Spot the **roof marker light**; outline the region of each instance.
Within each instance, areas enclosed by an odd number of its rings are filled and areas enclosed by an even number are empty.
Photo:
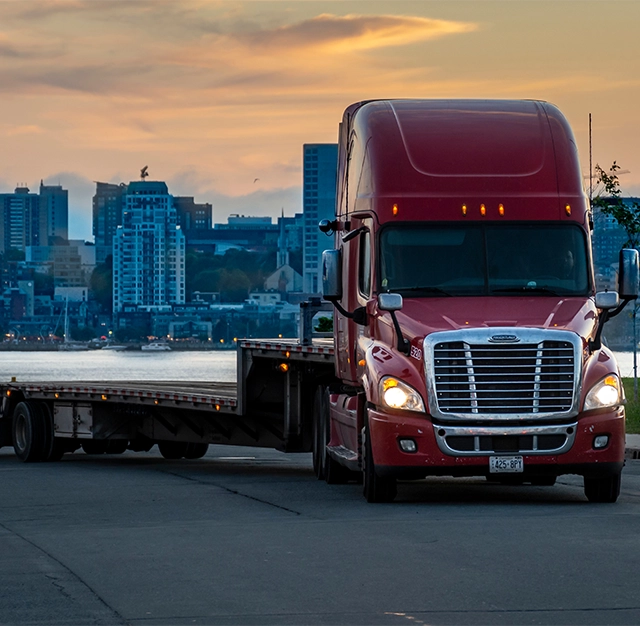
[[[398,205],[394,203],[392,211],[394,216],[398,214]]]
[[[480,213],[482,216],[486,215],[486,208],[484,204],[481,204],[480,207]]]
[[[464,204],[462,206],[462,213],[465,217],[467,214],[467,206],[468,205]]]
[[[499,214],[500,216],[504,216],[505,212],[504,206],[503,204],[499,204],[498,208]]]
[[[571,214],[571,206],[568,204],[566,204],[565,207],[565,212],[567,216],[570,216]]]

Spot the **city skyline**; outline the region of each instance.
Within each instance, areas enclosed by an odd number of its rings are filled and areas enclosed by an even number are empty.
[[[636,117],[640,86],[635,70],[640,46],[634,31],[640,17],[640,2],[412,2],[402,1],[217,2],[187,1],[176,3],[30,0],[20,3],[0,1],[0,140],[4,148],[0,156],[0,191],[11,193],[20,181],[34,189],[40,181],[69,189],[69,237],[91,240],[91,202],[96,182],[135,182],[142,167],[148,164],[151,180],[165,180],[174,195],[188,195],[213,204],[214,222],[224,222],[229,214],[292,215],[302,209],[302,146],[306,143],[335,143],[342,110],[354,100],[387,97],[457,97],[538,98],[556,103],[571,122],[578,143],[584,175],[588,175],[588,113],[593,114],[593,161],[607,168],[615,159],[627,173],[620,178],[625,193],[640,196],[640,129]]]

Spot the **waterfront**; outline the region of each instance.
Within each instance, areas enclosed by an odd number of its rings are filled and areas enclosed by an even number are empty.
[[[236,382],[236,350],[173,351],[169,352],[117,351],[94,350],[77,352],[1,352],[0,357],[0,382],[5,382],[16,376],[18,382],[47,381],[169,380]],[[622,377],[633,377],[633,352],[615,352]],[[637,363],[640,369],[640,353]]]
[[[77,352],[4,352],[0,354],[0,382],[10,381],[13,376],[18,382],[47,381],[104,381],[163,380],[236,382],[236,351],[178,351],[160,352],[138,351],[111,351],[93,350]]]

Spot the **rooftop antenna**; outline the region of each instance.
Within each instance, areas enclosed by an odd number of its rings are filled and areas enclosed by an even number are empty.
[[[142,181],[144,181],[146,177],[150,176],[149,175],[148,170],[148,166],[145,165],[140,171],[140,176]]]
[[[592,156],[592,116],[589,112],[589,182],[589,196],[590,204],[592,203],[593,195],[593,179]]]

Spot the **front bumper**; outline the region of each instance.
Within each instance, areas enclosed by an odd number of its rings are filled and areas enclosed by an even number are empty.
[[[476,438],[474,447],[465,451],[450,450],[443,443],[443,432],[446,427],[434,426],[429,416],[413,414],[390,414],[369,408],[369,423],[374,461],[379,475],[411,479],[419,479],[430,475],[449,476],[489,476],[489,456],[523,456],[524,472],[516,475],[526,480],[530,476],[573,474],[594,477],[598,477],[620,472],[624,464],[625,431],[624,407],[616,407],[610,410],[577,417],[557,429],[569,431],[568,436],[572,443],[552,452],[505,449],[499,451],[483,452],[482,444]],[[510,425],[506,428],[482,426],[476,428],[467,424],[464,429],[470,437],[490,437],[493,429],[496,434],[504,434],[507,429],[510,436],[529,437],[536,426],[531,427]],[[412,439],[416,443],[417,451],[413,453],[403,452],[399,443],[401,439]],[[592,444],[597,435],[608,435],[609,441],[605,448],[595,449]]]

